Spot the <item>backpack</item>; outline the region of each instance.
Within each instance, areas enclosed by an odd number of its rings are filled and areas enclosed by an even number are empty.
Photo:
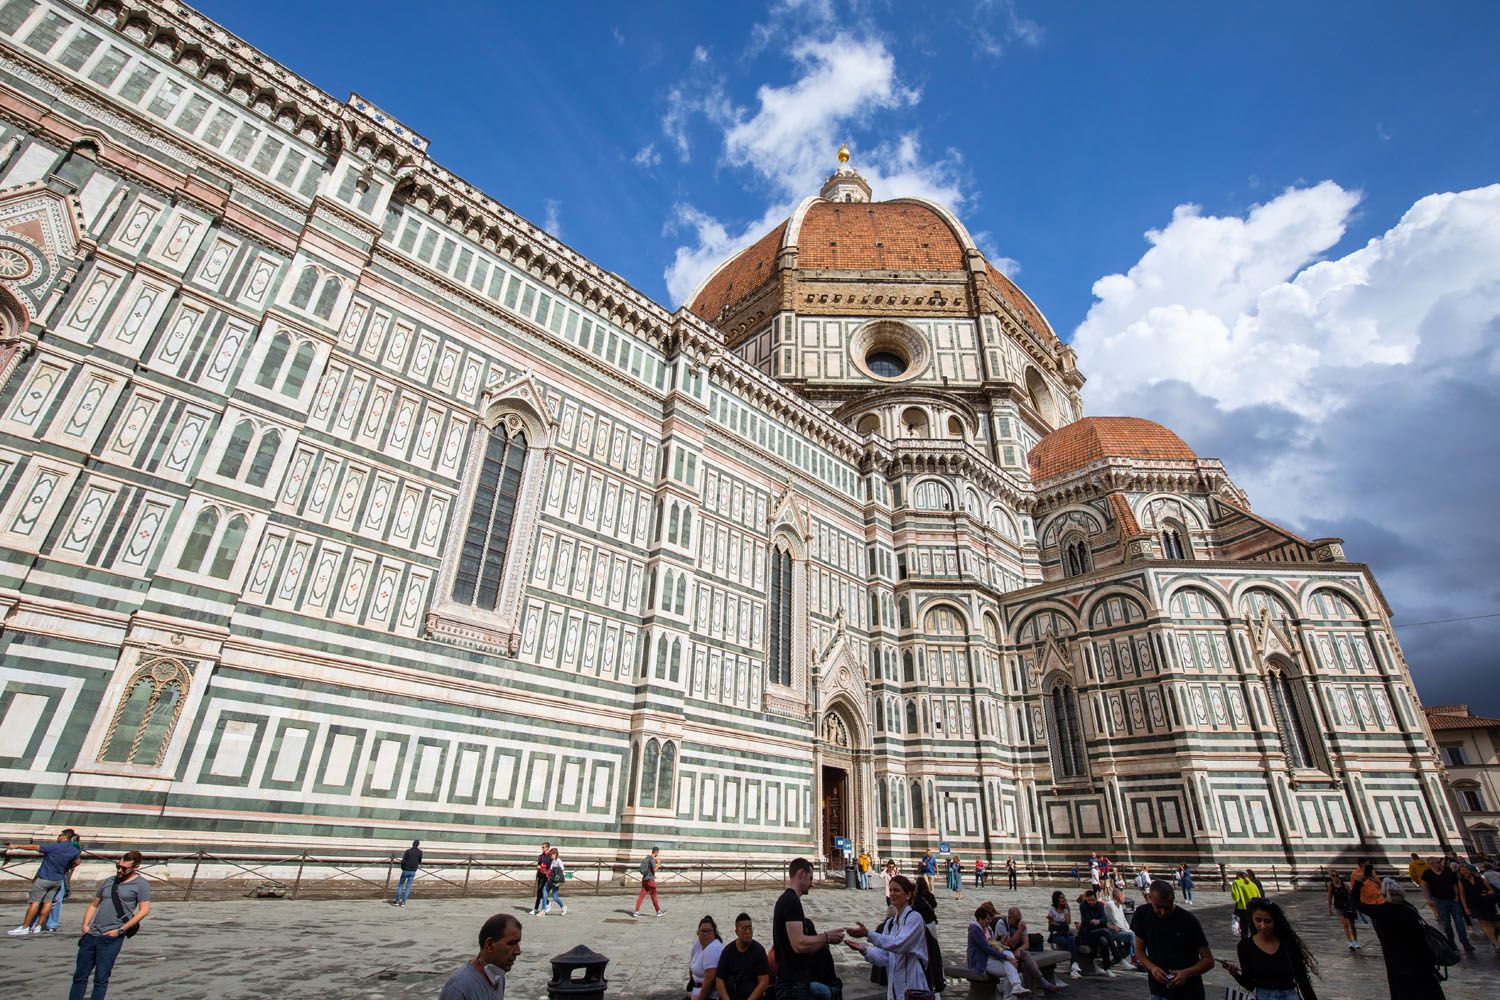
[[[550,869],[549,878],[550,884],[554,887],[560,887],[564,884],[566,876],[563,868],[560,864],[556,864]]]
[[[1417,918],[1422,928],[1426,953],[1439,980],[1444,981],[1448,978],[1447,967],[1458,964],[1462,958],[1458,949],[1443,932],[1430,924],[1418,914]]]
[[[649,854],[641,863],[639,867],[639,871],[642,877],[648,879],[652,877],[652,866]]]

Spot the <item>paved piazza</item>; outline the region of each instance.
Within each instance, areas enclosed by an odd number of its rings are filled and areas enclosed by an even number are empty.
[[[520,911],[531,901],[517,897],[422,899],[419,884],[412,902],[401,910],[373,900],[310,901],[242,900],[161,903],[141,934],[126,947],[111,986],[111,997],[174,1000],[278,998],[435,998],[448,973],[475,952],[470,939],[484,918],[501,909]],[[724,926],[742,909],[757,918],[757,938],[767,940],[773,894],[766,890],[663,894],[666,916],[630,920],[631,895],[574,896],[567,917],[525,918],[523,952],[510,978],[510,998],[542,998],[551,973],[547,960],[581,942],[610,957],[607,996],[679,1000],[695,922],[708,912]],[[1372,1000],[1385,997],[1383,963],[1372,931],[1362,955],[1350,956],[1343,947],[1336,920],[1327,916],[1320,893],[1304,892],[1276,898],[1288,905],[1295,924],[1315,944],[1324,967],[1317,994],[1324,1000]],[[72,966],[75,938],[61,934],[38,940],[0,938],[0,997],[21,998],[64,995]],[[1051,889],[1034,887],[1017,893],[968,891],[957,903],[945,892],[938,908],[945,956],[960,955],[971,906],[988,897],[1003,909],[1017,899],[1031,921],[1043,911]],[[806,900],[807,913],[822,929],[861,919],[872,925],[880,914],[878,893],[817,888]],[[1500,984],[1500,960],[1484,945],[1479,955],[1454,969],[1446,991],[1450,1000],[1490,1000]],[[1203,892],[1195,909],[1203,918],[1218,958],[1233,955],[1225,894]],[[1141,976],[1122,973],[1118,980],[1088,979],[1072,982],[1067,997],[1145,997]],[[878,995],[868,983],[867,968],[845,948],[836,950],[850,1000],[870,1000]],[[1217,968],[1208,978],[1210,999],[1218,1000],[1230,978]],[[75,928],[82,911],[70,904],[66,922]],[[945,995],[963,997],[962,984]]]

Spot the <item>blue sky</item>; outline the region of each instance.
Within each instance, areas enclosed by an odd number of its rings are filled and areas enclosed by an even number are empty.
[[[435,159],[666,305],[678,305],[710,265],[772,226],[830,170],[843,139],[880,198],[923,193],[952,204],[990,256],[1011,272],[1081,355],[1089,412],[1135,412],[1174,426],[1200,453],[1221,456],[1261,511],[1307,533],[1344,535],[1350,559],[1370,561],[1402,622],[1500,612],[1500,538],[1491,519],[1500,477],[1500,198],[1499,3],[1034,3],[975,0],[938,5],[822,0],[767,5],[401,4],[211,3],[203,11],[336,97],[357,91],[429,138]],[[1464,700],[1499,715],[1500,617],[1401,632],[1424,700]]]

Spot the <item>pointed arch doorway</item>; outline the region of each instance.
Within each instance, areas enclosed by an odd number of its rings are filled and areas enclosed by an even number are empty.
[[[847,860],[856,856],[861,849],[872,846],[867,839],[872,828],[868,816],[870,765],[868,749],[862,745],[863,729],[848,705],[839,700],[821,715],[815,747],[814,765],[818,788],[817,828],[815,843],[831,872],[841,872]],[[840,838],[847,838],[850,846],[847,852],[837,846]]]

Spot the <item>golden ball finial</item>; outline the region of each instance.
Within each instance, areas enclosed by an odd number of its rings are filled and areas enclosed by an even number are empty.
[[[837,153],[837,158],[840,163],[844,164],[848,162],[850,158],[850,152],[846,144],[841,144]]]

